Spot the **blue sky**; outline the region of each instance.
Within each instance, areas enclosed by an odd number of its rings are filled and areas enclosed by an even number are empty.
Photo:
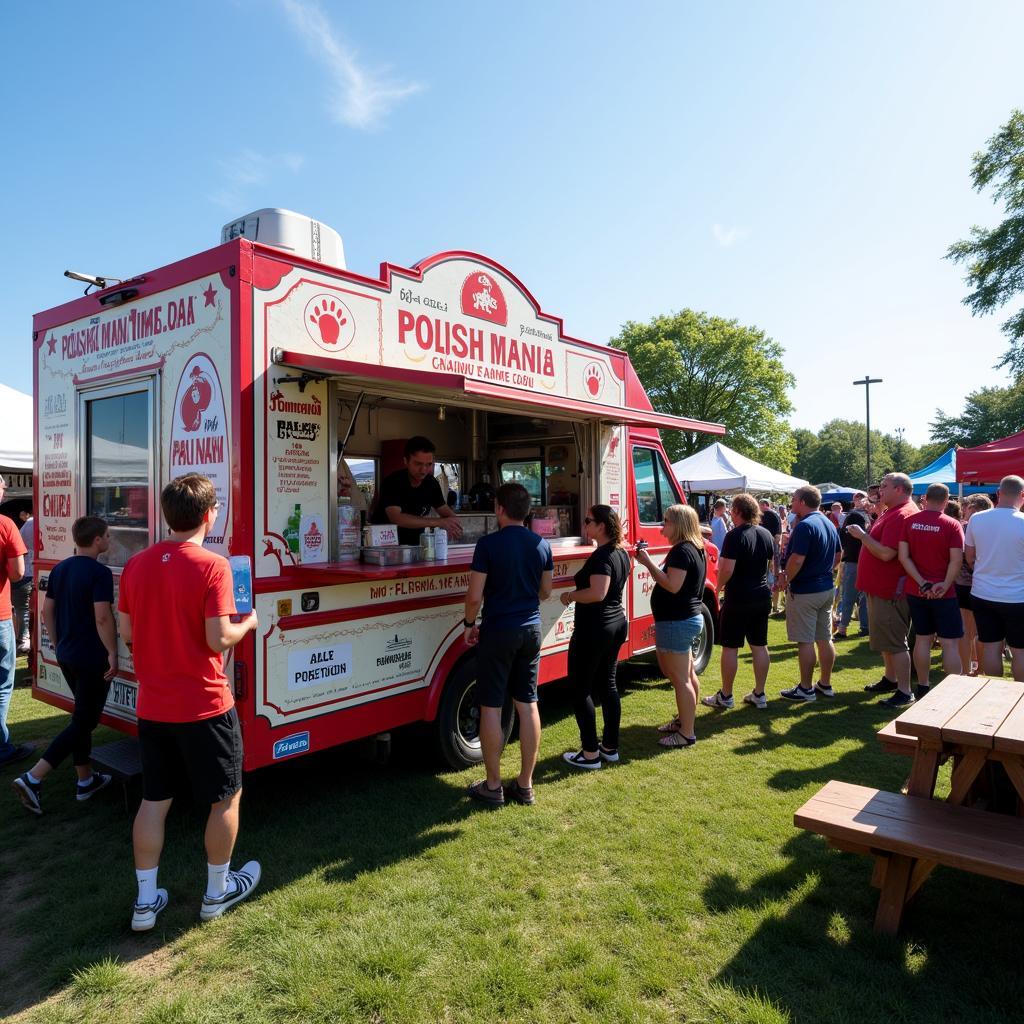
[[[936,407],[957,412],[967,391],[1007,381],[992,367],[1005,347],[997,316],[974,320],[963,306],[962,271],[941,256],[974,223],[993,223],[1001,211],[969,188],[970,158],[1024,100],[1020,55],[1024,8],[1019,2],[821,3],[350,3],[303,0],[233,0],[144,4],[111,2],[99,8],[68,2],[17,5],[4,11],[0,191],[6,240],[7,299],[0,307],[0,381],[31,391],[31,315],[79,293],[63,269],[128,277],[214,245],[223,223],[255,208],[277,205],[316,216],[343,234],[349,268],[373,274],[383,259],[404,265],[450,247],[480,251],[510,268],[573,335],[605,342],[625,322],[688,306],[758,326],[782,344],[796,381],[792,425],[816,429],[833,416],[863,418],[863,390],[850,382],[869,373],[886,381],[872,389],[872,424],[923,443]]]

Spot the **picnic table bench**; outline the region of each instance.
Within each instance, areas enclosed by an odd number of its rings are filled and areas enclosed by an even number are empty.
[[[1024,885],[1024,819],[964,806],[983,768],[994,763],[1001,765],[1020,798],[1024,801],[1024,684],[982,677],[950,676],[878,733],[885,750],[914,756],[905,796],[832,780],[796,812],[793,822],[800,827],[823,835],[835,848],[876,857],[872,883],[882,890],[874,927],[880,932],[896,933],[905,907],[938,863]],[[944,803],[933,801],[938,765],[951,757],[953,762],[950,793]]]

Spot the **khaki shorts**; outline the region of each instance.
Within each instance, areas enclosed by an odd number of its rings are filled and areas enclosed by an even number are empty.
[[[795,594],[791,592],[787,593],[786,612],[787,638],[790,642],[805,643],[829,641],[832,635],[832,609],[835,592],[834,587],[827,590],[809,594]]]
[[[911,621],[908,603],[905,598],[890,600],[868,594],[869,645],[872,651],[883,653],[900,653],[909,651],[907,640]]]

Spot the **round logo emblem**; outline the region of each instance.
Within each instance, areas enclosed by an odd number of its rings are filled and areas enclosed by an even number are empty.
[[[339,352],[348,347],[355,338],[355,323],[353,315],[348,306],[336,295],[321,293],[310,299],[306,305],[303,316],[304,325],[309,335],[317,346],[328,352]]]
[[[586,365],[583,372],[583,381],[585,392],[592,398],[598,398],[602,391],[605,381],[605,370],[599,362],[593,361]]]

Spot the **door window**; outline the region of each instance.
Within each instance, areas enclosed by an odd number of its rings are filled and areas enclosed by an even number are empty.
[[[633,452],[634,481],[640,522],[645,525],[658,525],[662,523],[665,509],[680,500],[671,475],[664,462],[660,453],[652,449],[634,447]]]

